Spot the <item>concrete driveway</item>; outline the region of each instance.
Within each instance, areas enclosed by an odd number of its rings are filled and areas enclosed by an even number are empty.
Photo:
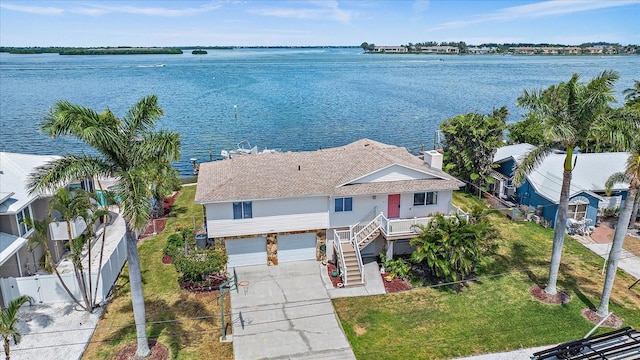
[[[269,267],[265,265],[241,267],[236,268],[239,283],[246,286],[239,286],[239,293],[231,291],[231,301],[234,321],[233,326],[233,346],[235,359],[245,360],[256,359],[356,359],[338,321],[320,274],[320,264],[314,261],[288,262]]]

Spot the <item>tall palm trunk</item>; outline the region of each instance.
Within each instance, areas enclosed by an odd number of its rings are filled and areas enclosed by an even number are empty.
[[[137,241],[135,232],[132,228],[131,224],[127,220],[126,227],[127,258],[129,269],[129,278],[131,293],[132,303],[136,328],[137,340],[137,346],[136,357],[147,357],[150,353],[146,331],[146,317],[145,308],[142,285],[140,264],[137,246]]]
[[[608,306],[613,285],[621,252],[627,231],[634,203],[633,198],[634,200],[638,192],[638,188],[630,188],[628,194],[623,210],[617,223],[612,245],[608,258],[607,263],[606,275],[600,304],[597,309],[597,313],[600,317],[604,317],[609,313]]]
[[[50,255],[49,260],[50,258],[50,266],[52,267],[55,274],[63,287],[67,293],[74,302],[75,303],[83,309],[86,310],[85,306],[76,298],[63,280],[58,270],[56,265],[53,262]],[[48,251],[50,250],[45,250]]]
[[[85,305],[84,309],[90,312],[92,308],[90,302],[90,300],[87,296],[87,292],[85,279],[82,265],[81,252],[78,254],[72,254],[71,258],[76,279],[78,285]],[[71,224],[70,220],[66,220],[69,241],[71,245],[72,253],[76,252],[76,247],[73,243],[73,235],[71,229]]]
[[[10,343],[9,338],[5,338],[4,340],[4,344],[5,360],[10,360]]]
[[[640,203],[640,195],[637,194],[634,203],[633,208],[630,219],[629,226],[630,228],[634,229],[635,227],[635,223],[638,216],[638,211]],[[627,199],[629,199],[631,195],[628,195]]]
[[[545,292],[554,296],[557,292],[557,281],[559,269],[561,261],[566,225],[568,210],[568,206],[570,191],[570,187],[572,176],[572,171],[564,169],[563,175],[563,179],[560,197],[559,206],[557,212],[551,260],[548,283]],[[572,157],[570,152],[568,152],[567,155],[570,163]]]

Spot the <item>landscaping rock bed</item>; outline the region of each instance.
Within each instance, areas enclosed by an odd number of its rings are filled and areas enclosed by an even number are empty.
[[[186,290],[193,293],[202,293],[218,291],[220,286],[227,280],[226,276],[216,275],[218,276],[208,276],[207,280],[201,281],[185,281],[180,283],[181,289]]]
[[[589,321],[594,324],[598,324],[602,319],[598,314],[597,316],[596,310],[592,309],[582,309],[582,316]],[[614,314],[611,314],[604,323],[601,324],[602,327],[617,328],[621,327],[623,324],[622,320]]]
[[[383,273],[381,274],[386,293],[391,293],[404,291],[412,289],[411,285],[408,281],[398,278],[394,278],[390,281],[386,280],[390,273]]]
[[[165,360],[169,358],[169,352],[168,348],[164,345],[155,341],[149,341],[149,345],[151,352],[149,356],[144,359],[147,360]],[[140,359],[136,355],[137,348],[137,344],[129,345],[119,352],[115,357],[116,360],[131,360]]]
[[[330,262],[328,263],[327,264],[327,268],[328,274],[334,288],[338,288],[338,283],[342,283],[342,279],[340,275],[335,277],[332,276],[332,272],[338,268],[332,263]]]
[[[139,237],[140,240],[144,239],[151,236],[155,233],[163,232],[166,226],[167,220],[166,216],[169,214],[179,192],[174,192],[171,196],[166,198],[163,203],[163,207],[164,211],[162,215],[158,217],[152,217],[148,222]]]
[[[546,294],[545,289],[535,284],[530,290],[530,295],[540,302],[551,305],[558,305],[568,303],[571,299],[570,295],[565,292],[558,290],[555,295]]]

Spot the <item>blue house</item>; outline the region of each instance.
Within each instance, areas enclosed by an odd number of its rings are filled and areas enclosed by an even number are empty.
[[[559,203],[565,154],[561,152],[551,154],[545,158],[543,162],[527,176],[525,182],[520,186],[516,188],[512,182],[514,170],[535,146],[528,144],[519,144],[501,147],[497,150],[493,161],[496,166],[493,172],[495,182],[491,189],[492,194],[504,200],[520,205],[527,205],[531,214],[543,218],[554,228]],[[612,189],[611,195],[607,196],[605,192],[605,182],[614,173],[624,171],[626,161],[630,154],[623,152],[609,152],[607,153],[579,153],[574,155],[575,167],[572,173],[568,220],[573,221],[582,221],[594,226],[597,216],[605,209],[614,209],[622,206],[627,194],[628,183],[616,183]]]

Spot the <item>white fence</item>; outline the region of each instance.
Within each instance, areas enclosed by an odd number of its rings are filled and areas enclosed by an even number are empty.
[[[70,303],[73,301],[66,292],[55,274],[49,274],[47,275],[38,275],[26,277],[12,278],[4,278],[0,279],[0,288],[5,307],[13,299],[26,294],[34,299],[36,304],[55,303]],[[98,303],[103,301],[116,281],[127,257],[126,241],[125,236],[123,236],[109,258],[104,261],[102,268],[99,274],[92,270],[92,287],[94,289],[98,276],[101,276],[96,298]],[[77,299],[82,299],[74,273],[69,273],[61,274],[62,279]],[[88,271],[85,270],[85,275],[88,281]]]

